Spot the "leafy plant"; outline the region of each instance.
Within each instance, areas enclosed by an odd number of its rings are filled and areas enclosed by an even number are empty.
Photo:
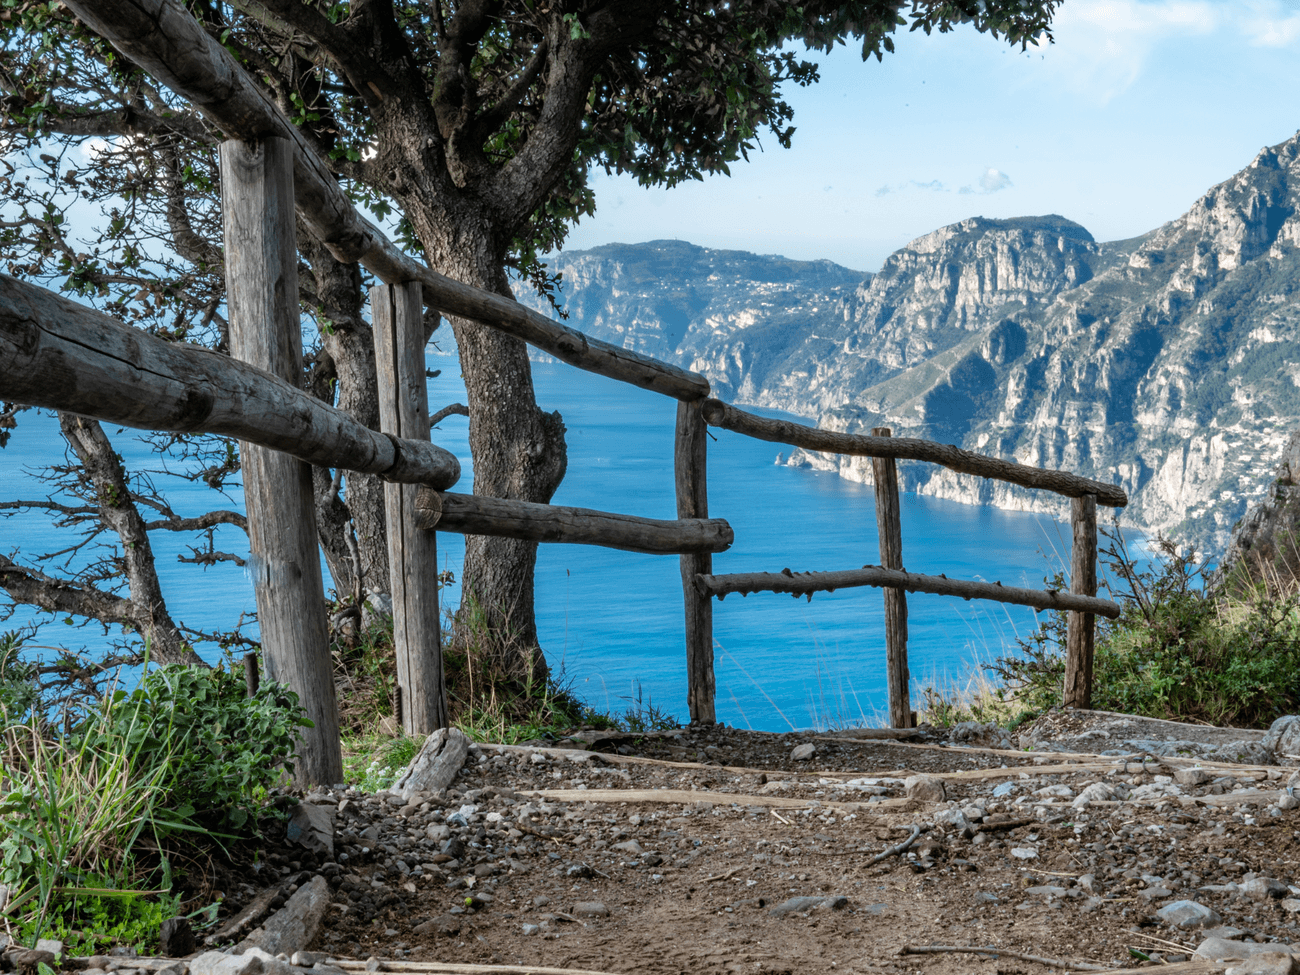
[[[1262,585],[1227,595],[1208,586],[1210,566],[1168,539],[1157,539],[1155,558],[1147,568],[1135,564],[1118,533],[1106,533],[1110,544],[1101,552],[1117,582],[1113,588],[1124,609],[1117,621],[1098,621],[1092,702],[1096,708],[1157,717],[1240,726],[1265,726],[1300,703],[1300,594]],[[1033,636],[1021,642],[1022,655],[1000,658],[992,668],[1022,704],[1036,711],[1061,704],[1068,613],[1052,613]]]
[[[91,714],[73,733],[76,738],[95,750],[120,741],[143,767],[164,769],[159,784],[163,794],[162,805],[184,820],[192,816],[211,825],[242,827],[268,789],[292,773],[296,729],[312,725],[298,704],[297,695],[283,686],[265,682],[254,696],[247,696],[244,680],[223,668],[167,667],[151,671],[131,695],[119,690],[104,708]]]

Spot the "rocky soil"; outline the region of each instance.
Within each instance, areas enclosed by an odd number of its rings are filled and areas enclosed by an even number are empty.
[[[1291,795],[1300,718],[1266,736],[1087,712],[1047,716],[1013,741],[998,729],[972,725],[898,741],[827,735],[754,733],[723,727],[653,736],[590,735],[565,747],[473,746],[446,789],[402,797],[335,788],[306,794],[288,839],[224,893],[228,919],[262,895],[263,904],[222,936],[231,943],[302,886],[327,890],[325,914],[308,947],[334,959],[388,958],[390,969],[431,961],[648,973],[1004,973],[1049,971],[1037,957],[1073,970],[1187,962],[1196,950],[1223,958],[1300,943],[1300,800]],[[1194,961],[1180,970],[1292,971],[1244,966],[1300,962],[1263,955],[1255,963]],[[908,948],[992,946],[1012,954],[910,953]],[[1248,763],[1199,757],[1194,752],[1226,753]]]

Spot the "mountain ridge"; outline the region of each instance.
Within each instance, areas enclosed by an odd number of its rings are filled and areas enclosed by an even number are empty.
[[[1250,500],[1261,495],[1300,412],[1300,133],[1260,152],[1247,167],[1202,194],[1182,216],[1135,238],[1100,243],[1081,225],[1057,214],[996,220],[976,216],[922,235],[890,255],[874,275],[834,265],[702,248],[679,240],[609,246],[557,256],[573,324],[600,338],[703,372],[723,399],[793,412],[829,428],[858,432],[878,425],[1038,466],[1064,468],[1123,486],[1132,498],[1124,523],[1172,533],[1219,551]],[[1060,499],[921,465],[902,464],[902,488],[968,502],[1062,513]],[[870,463],[796,450],[788,460],[870,483]]]

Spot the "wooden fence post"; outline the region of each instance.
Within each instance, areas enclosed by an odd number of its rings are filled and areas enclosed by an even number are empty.
[[[887,657],[886,661],[890,724],[893,728],[910,728],[914,725],[910,704],[910,675],[907,656],[907,607],[905,590],[898,588],[884,588],[884,602]],[[889,569],[902,569],[901,511],[895,459],[874,457],[873,466],[881,567]],[[892,435],[890,428],[874,428],[872,436],[887,437]]]
[[[1065,707],[1090,708],[1094,657],[1095,614],[1072,610],[1068,616],[1067,655],[1063,697]],[[1097,589],[1096,567],[1098,544],[1096,511],[1097,499],[1092,495],[1071,499],[1072,537],[1071,593],[1095,596]]]
[[[402,728],[407,735],[423,737],[450,724],[441,654],[436,533],[416,528],[418,485],[385,483],[384,491],[394,629]],[[381,430],[401,438],[428,441],[429,429],[421,285],[417,281],[401,285],[379,285],[370,291],[378,377]]]
[[[680,561],[685,609],[685,633],[688,679],[688,704],[691,724],[711,725],[716,722],[712,618],[712,597],[700,593],[695,584],[696,574],[712,574],[712,556],[708,553],[681,554]],[[708,518],[707,487],[707,427],[698,402],[678,401],[674,461],[678,519]]]
[[[300,786],[339,783],[343,777],[337,706],[317,537],[310,467],[284,453],[241,442],[241,458],[257,606],[266,675],[296,692],[314,727],[299,729],[294,781]],[[253,144],[232,140],[221,144],[222,201],[231,355],[268,371],[295,386],[301,386],[302,360],[291,143],[281,138],[267,138]]]

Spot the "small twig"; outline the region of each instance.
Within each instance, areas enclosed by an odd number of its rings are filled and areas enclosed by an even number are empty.
[[[1089,971],[1107,971],[1105,966],[1089,963],[1068,961],[995,948],[991,946],[983,947],[949,946],[934,945],[928,946],[905,946],[900,949],[900,954],[958,953],[970,953],[1010,958],[1025,961],[1035,962],[1053,967]]]
[[[893,847],[886,850],[867,861],[868,866],[881,862],[890,857],[904,853],[915,841],[921,834],[923,828],[919,825],[912,825],[912,834],[903,842]]]
[[[793,823],[780,815],[775,809],[771,809],[770,811],[773,816],[786,825],[793,826]]]
[[[710,876],[704,878],[704,882],[710,882],[729,879],[742,868],[738,866],[732,868],[724,873]]]
[[[527,824],[521,820],[514,823],[514,827],[525,833],[541,838],[552,840],[558,844],[562,842],[559,837],[545,833]]]

